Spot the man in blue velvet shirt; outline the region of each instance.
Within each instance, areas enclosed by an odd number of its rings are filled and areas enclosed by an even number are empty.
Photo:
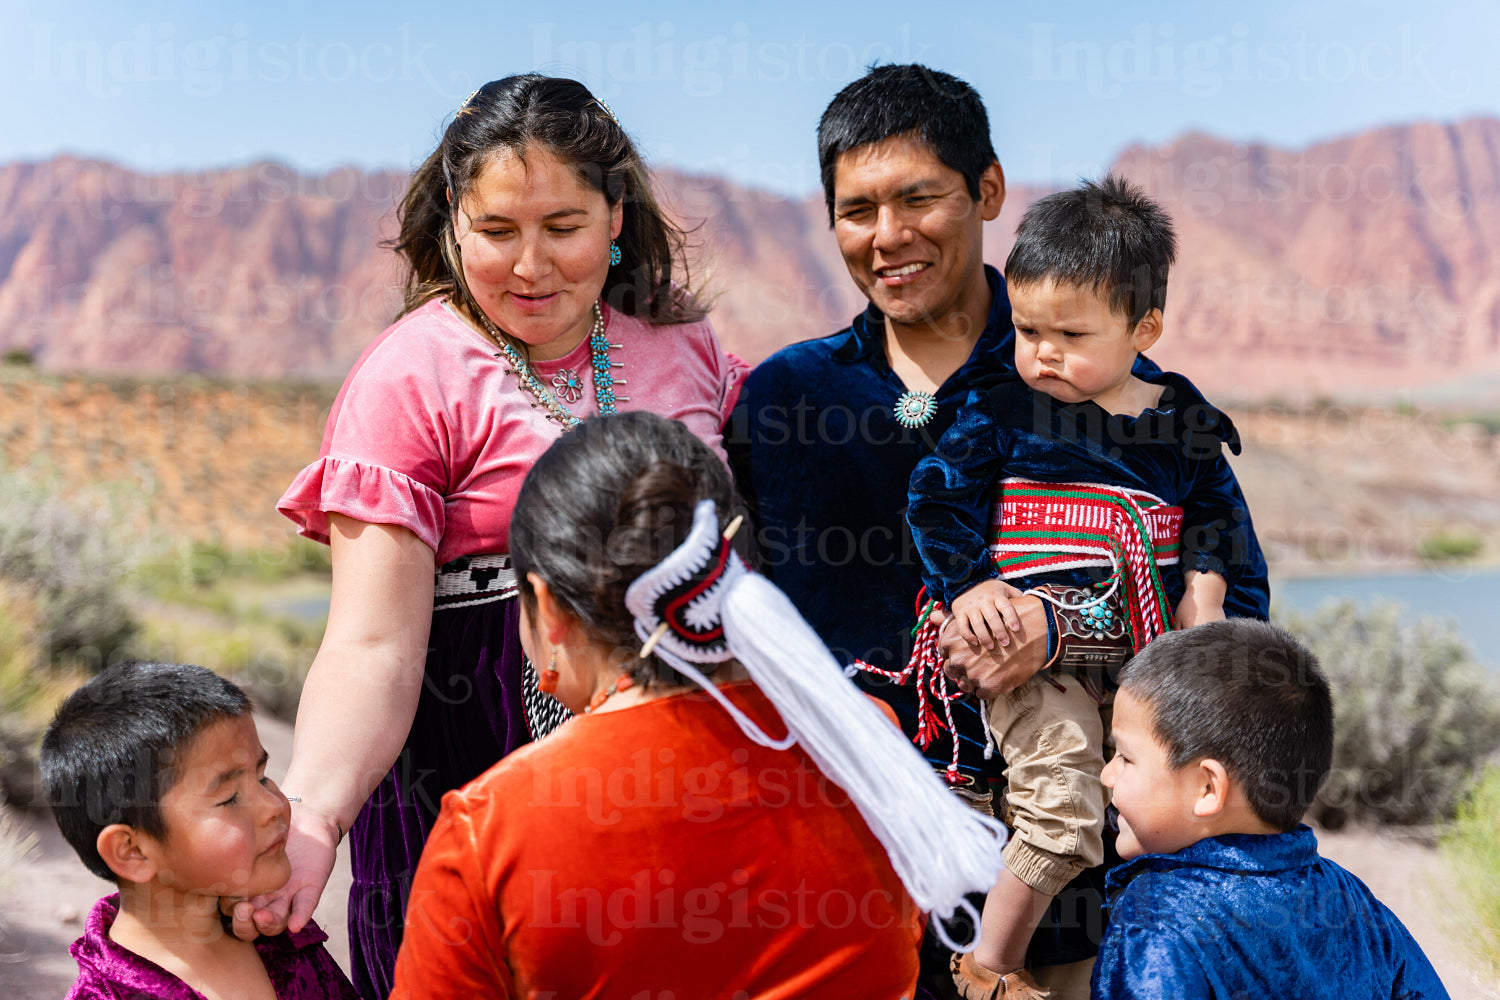
[[[968,83],[922,65],[881,66],[843,89],[827,107],[818,129],[820,164],[831,225],[852,279],[871,303],[849,328],[826,338],[788,346],[752,372],[725,435],[738,486],[756,511],[763,570],[782,588],[838,657],[895,672],[908,662],[921,569],[904,516],[911,470],[936,446],[972,387],[1014,373],[1014,338],[1004,280],[983,262],[983,224],[999,215],[1005,191],[983,103]],[[965,685],[993,696],[1028,679],[1045,660],[1044,638],[990,654],[966,647],[947,650],[950,666],[966,677]],[[983,760],[984,720],[970,700],[954,705],[960,740],[960,790],[983,802],[1001,762]],[[1097,907],[1074,900],[1061,920],[1076,932],[1039,939],[1038,964],[1075,963],[1092,955],[1097,935],[1075,931],[1098,918]],[[861,675],[869,691],[891,704],[910,736],[917,727],[915,691]],[[951,746],[944,735],[926,753],[941,770],[949,760]]]
[[[749,378],[726,436],[739,487],[757,512],[764,571],[785,591],[838,657],[893,671],[906,666],[922,567],[904,519],[911,470],[936,445],[977,379],[1013,368],[1013,334],[1003,278],[982,262],[982,226],[998,215],[1004,198],[1004,178],[992,148],[984,106],[972,87],[946,74],[918,66],[885,66],[848,86],[828,105],[819,127],[820,161],[832,227],[852,278],[871,304],[840,334],[787,347],[762,363]],[[983,722],[971,708],[965,714],[970,750],[959,761],[969,787],[983,796]],[[870,690],[893,705],[909,734],[915,734],[916,700],[911,690],[874,680]],[[947,762],[947,744],[929,749],[934,761]]]

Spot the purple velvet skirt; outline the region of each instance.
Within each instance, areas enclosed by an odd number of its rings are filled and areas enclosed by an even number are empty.
[[[415,718],[400,757],[366,803],[349,832],[353,883],[348,902],[352,979],[357,990],[366,998],[385,998],[392,990],[394,966],[402,937],[404,911],[420,853],[438,815],[443,794],[473,780],[508,753],[532,740],[523,702],[523,654],[519,639],[519,601],[513,598],[434,611],[423,687]]]

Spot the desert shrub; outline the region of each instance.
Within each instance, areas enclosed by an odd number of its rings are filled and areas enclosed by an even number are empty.
[[[1430,534],[1421,539],[1417,547],[1417,555],[1426,562],[1449,562],[1466,561],[1478,555],[1484,547],[1484,540],[1477,532],[1463,530],[1445,530]]]
[[[205,597],[219,584],[243,581],[274,583],[305,575],[331,576],[331,560],[328,546],[297,537],[279,549],[252,550],[227,548],[219,542],[183,539],[161,548],[139,566],[133,582],[143,592],[162,599],[202,606]]]
[[[0,356],[0,365],[27,367],[34,365],[34,354],[27,348],[12,348],[4,351]]]
[[[18,821],[4,806],[0,804],[0,892],[11,887],[5,879],[5,872],[15,870],[34,856],[38,837],[33,833],[25,832]]]
[[[0,472],[0,578],[32,593],[40,610],[41,622],[36,639],[46,662],[76,662],[98,669],[118,654],[136,630],[136,623],[120,592],[120,583],[128,569],[128,561],[113,540],[113,526],[104,510],[89,513],[64,501],[6,469]]]
[[[1465,919],[1464,933],[1471,935],[1478,956],[1492,968],[1500,965],[1500,766],[1488,768],[1469,796],[1459,807],[1454,821],[1444,830],[1441,840],[1442,853],[1453,877],[1452,882],[1460,896],[1468,903],[1471,915]]]
[[[1309,616],[1289,615],[1281,622],[1308,643],[1325,668],[1335,697],[1336,731],[1332,770],[1311,811],[1312,818],[1333,829],[1355,819],[1400,824],[1422,824],[1452,817],[1480,768],[1500,745],[1500,695],[1450,623],[1430,618],[1409,619],[1400,607],[1386,604],[1360,610],[1351,602],[1333,602]]]
[[[44,643],[37,641],[43,630],[44,615],[31,589],[0,578],[0,802],[28,804],[41,801],[35,755],[41,732],[58,704],[82,679],[79,673],[43,668]]]

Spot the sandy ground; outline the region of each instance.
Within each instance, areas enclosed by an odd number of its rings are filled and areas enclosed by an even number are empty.
[[[54,1000],[64,995],[76,972],[67,947],[81,932],[82,920],[95,900],[110,887],[83,869],[44,811],[22,815],[21,821],[40,838],[32,859],[15,870],[0,871],[0,883],[10,883],[0,891],[0,984],[4,1000]],[[1360,830],[1318,834],[1323,854],[1359,875],[1411,930],[1454,998],[1500,999],[1500,973],[1473,968],[1462,916],[1454,914],[1445,892],[1442,863],[1434,849],[1414,838],[1379,832]],[[350,879],[346,854],[341,854],[339,866],[314,918],[330,934],[329,950],[343,965],[348,961],[345,903]],[[275,719],[257,717],[262,739],[271,757],[270,774],[279,778],[290,756],[291,727]]]

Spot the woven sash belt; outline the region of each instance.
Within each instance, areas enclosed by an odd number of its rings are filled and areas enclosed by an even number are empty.
[[[1156,566],[1178,563],[1183,511],[1146,492],[1092,484],[1071,483],[1053,484],[1015,478],[1003,480],[992,514],[989,550],[1003,579],[1087,567],[1111,567],[1111,583],[1118,586],[1129,623],[1133,653],[1170,627],[1171,610]]]
[[[494,553],[463,556],[442,565],[436,572],[434,610],[440,610],[482,604],[516,597],[518,592],[517,577],[507,553]]]
[[[1002,579],[1088,567],[1109,567],[1112,576],[1095,590],[1045,584],[1026,592],[1040,599],[1046,611],[1051,643],[1040,677],[1061,687],[1050,673],[1074,675],[1096,699],[1101,699],[1108,682],[1128,658],[1170,627],[1171,611],[1157,567],[1178,562],[1183,511],[1147,492],[1087,483],[1045,483],[1012,477],[1001,482],[993,512],[988,547]],[[931,620],[933,610],[943,609],[941,602],[930,600],[920,607],[911,659],[902,671],[885,671],[856,660],[854,667],[903,683],[914,683],[918,690],[918,745],[928,748],[943,724],[954,733],[951,702],[962,696],[943,675],[938,628]],[[958,740],[955,736],[948,780],[958,782]],[[933,707],[934,700],[943,708],[944,721]]]

